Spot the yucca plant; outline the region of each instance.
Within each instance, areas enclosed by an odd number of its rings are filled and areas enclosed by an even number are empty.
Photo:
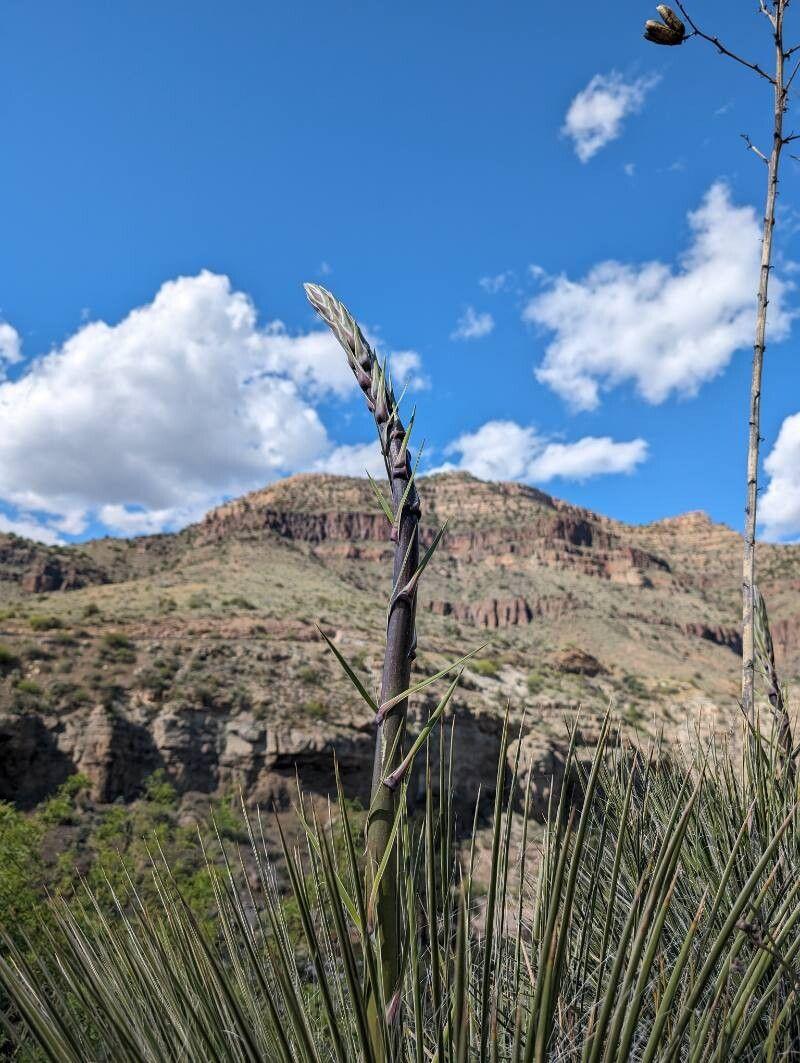
[[[0,979],[14,1006],[7,1019],[28,1057],[61,1061],[182,1059],[315,1061],[544,1060],[624,1061],[792,1059],[800,1049],[800,852],[796,790],[774,770],[778,747],[769,734],[744,745],[744,765],[724,746],[694,747],[677,759],[658,744],[642,753],[621,740],[607,718],[590,763],[579,758],[573,729],[559,804],[551,808],[540,854],[531,852],[530,777],[500,755],[491,828],[491,870],[480,892],[470,873],[472,849],[455,838],[447,781],[453,766],[442,716],[439,756],[425,771],[442,773],[445,786],[428,786],[423,809],[413,816],[402,799],[390,835],[395,858],[400,978],[397,987],[382,982],[381,943],[369,912],[376,898],[344,800],[322,820],[300,795],[295,808],[306,837],[302,852],[284,843],[277,855],[268,851],[261,816],[243,811],[258,872],[255,885],[237,872],[235,853],[208,862],[216,897],[218,936],[203,928],[183,898],[157,851],[152,867],[160,903],[101,910],[88,893],[80,906],[54,901],[50,949],[27,950],[8,941]],[[300,919],[289,925],[277,871],[286,875]],[[511,822],[516,815],[524,828],[520,847],[511,844]],[[379,1003],[374,1032],[368,1010],[373,999]]]

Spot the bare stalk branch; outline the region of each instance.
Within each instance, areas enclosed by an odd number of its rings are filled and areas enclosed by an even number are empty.
[[[681,0],[676,0],[677,5],[691,28],[692,32],[689,36],[697,36],[713,45],[719,53],[730,58],[751,70],[772,84],[776,83],[775,78],[770,75],[757,64],[752,62],[733,52],[721,43],[718,37],[707,34],[698,27],[687,12]]]
[[[754,615],[755,562],[762,375],[766,343],[767,313],[780,163],[783,147],[798,136],[794,133],[784,137],[783,124],[788,102],[789,90],[800,67],[799,61],[787,79],[785,66],[789,57],[800,45],[784,52],[784,16],[791,0],[759,0],[759,10],[770,22],[775,49],[775,75],[769,75],[759,66],[730,51],[718,38],[702,31],[687,12],[682,0],[675,0],[692,32],[685,37],[696,36],[711,43],[719,52],[753,71],[773,86],[773,139],[769,156],[754,146],[748,134],[742,134],[746,147],[767,165],[767,189],[764,215],[749,407],[745,519],[742,579],[742,709],[751,726],[755,724],[754,687],[755,668]],[[680,21],[669,8],[659,4],[658,10],[666,24]],[[645,33],[655,43],[664,43],[651,34]]]
[[[754,690],[755,668],[755,564],[762,373],[766,340],[768,299],[781,154],[784,144],[783,123],[787,100],[788,86],[784,81],[785,61],[783,46],[783,19],[788,0],[777,0],[774,13],[775,62],[773,124],[773,142],[768,161],[767,189],[762,238],[762,247],[750,392],[742,589],[742,629],[743,641],[742,690],[742,709],[751,722],[755,722]]]
[[[759,0],[759,8],[761,12],[770,22],[775,29],[775,18],[772,12],[771,13],[766,4],[765,0]]]

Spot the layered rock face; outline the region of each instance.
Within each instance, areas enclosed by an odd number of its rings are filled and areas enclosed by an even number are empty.
[[[182,533],[53,549],[0,536],[0,595],[8,617],[0,645],[0,798],[30,805],[50,793],[73,771],[88,774],[96,802],[136,797],[149,773],[162,769],[182,793],[243,792],[251,801],[286,803],[293,797],[296,772],[306,788],[330,792],[334,751],[348,792],[366,799],[373,754],[372,715],[320,639],[318,622],[372,690],[378,685],[392,549],[388,527],[364,481],[326,476],[298,476],[220,507]],[[528,723],[522,749],[535,774],[535,791],[544,802],[565,750],[565,721],[580,710],[587,743],[610,699],[638,731],[684,732],[687,715],[712,729],[729,730],[737,715],[740,537],[698,513],[637,528],[579,509],[524,485],[484,483],[462,473],[422,480],[423,541],[429,543],[446,517],[449,533],[424,575],[419,602],[417,680],[481,645],[453,701],[456,799],[468,809],[479,785],[491,794],[506,704],[511,704],[513,742],[524,709]],[[781,672],[789,680],[800,670],[800,549],[764,545],[759,560]],[[409,729],[418,729],[437,701],[433,688],[412,699]]]
[[[0,534],[0,582],[5,581],[18,585],[25,594],[37,594],[63,590],[74,590],[95,584],[108,582],[110,578],[105,570],[79,549],[48,548],[12,534]]]

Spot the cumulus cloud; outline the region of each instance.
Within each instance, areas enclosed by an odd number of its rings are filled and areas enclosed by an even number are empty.
[[[769,479],[768,487],[759,504],[759,518],[766,536],[771,539],[800,538],[800,413],[795,413],[784,420],[773,448],[763,464]]]
[[[620,136],[625,118],[641,110],[648,92],[659,82],[658,76],[643,77],[628,81],[617,70],[607,74],[597,74],[590,81],[574,98],[569,106],[562,130],[563,134],[571,139],[576,153],[581,162],[585,163],[606,145]]]
[[[11,325],[4,321],[0,321],[0,363],[12,364],[19,361],[21,357],[21,341],[18,333]]]
[[[593,437],[589,436],[572,443],[548,443],[532,461],[529,468],[529,478],[539,482],[546,482],[556,477],[581,481],[600,474],[629,473],[647,458],[647,442],[640,438],[627,442],[617,442],[608,437]]]
[[[469,340],[482,338],[491,333],[495,324],[492,315],[488,312],[478,312],[471,306],[467,306],[464,312],[457,322],[456,327],[451,334],[451,339],[458,340]]]
[[[331,452],[314,464],[314,471],[326,472],[350,476],[363,476],[367,473],[377,478],[386,477],[385,467],[377,438],[371,442],[356,444],[346,444],[335,447]]]
[[[229,278],[207,272],[166,282],[150,303],[132,311],[120,323],[88,322],[59,347],[34,362],[18,380],[0,382],[0,499],[41,520],[52,533],[79,534],[92,519],[123,535],[185,525],[223,497],[241,493],[280,475],[317,465],[334,449],[315,406],[320,399],[352,395],[356,387],[340,347],[327,329],[294,335],[278,320],[260,327],[252,300],[232,288]],[[396,356],[395,372],[403,380],[422,375],[418,354],[405,350]],[[6,349],[15,354],[13,339],[4,332]]]
[[[542,483],[558,478],[581,481],[599,475],[611,473],[631,473],[647,456],[647,443],[642,439],[619,443],[608,437],[585,437],[573,443],[551,442],[539,435],[532,426],[524,426],[512,421],[488,421],[474,432],[462,435],[447,446],[445,453],[457,456],[457,460],[437,470],[462,469],[486,480],[519,480]]]
[[[718,181],[709,190],[698,209],[688,215],[691,243],[675,267],[656,261],[634,266],[610,260],[593,267],[581,281],[562,276],[543,281],[546,289],[528,302],[523,318],[554,334],[535,376],[577,409],[597,408],[601,392],[630,381],[647,402],[660,404],[672,393],[690,397],[726,367],[736,349],[751,346],[760,255],[760,224],[754,208],[734,205],[727,185]],[[769,332],[771,341],[785,339],[794,315],[787,307],[787,285],[775,277],[771,283]]]

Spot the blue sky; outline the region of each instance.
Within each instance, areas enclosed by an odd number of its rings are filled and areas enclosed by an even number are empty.
[[[645,521],[698,507],[739,528],[743,501],[744,431],[764,167],[739,138],[744,131],[766,149],[770,134],[770,86],[697,41],[669,50],[642,41],[648,3],[576,4],[568,22],[559,6],[535,3],[269,3],[73,4],[8,0],[0,8],[4,58],[0,74],[0,322],[6,380],[0,387],[0,510],[4,527],[64,540],[181,526],[218,500],[302,468],[358,470],[371,459],[371,427],[341,362],[304,300],[302,281],[324,283],[348,304],[408,382],[429,469],[448,464],[499,478],[523,478],[559,496],[628,521]],[[800,385],[795,258],[800,260],[800,163],[787,159],[783,174],[773,330],[764,380],[765,531],[773,537],[800,537]],[[754,4],[696,0],[690,11],[703,27],[768,65],[770,38]]]

